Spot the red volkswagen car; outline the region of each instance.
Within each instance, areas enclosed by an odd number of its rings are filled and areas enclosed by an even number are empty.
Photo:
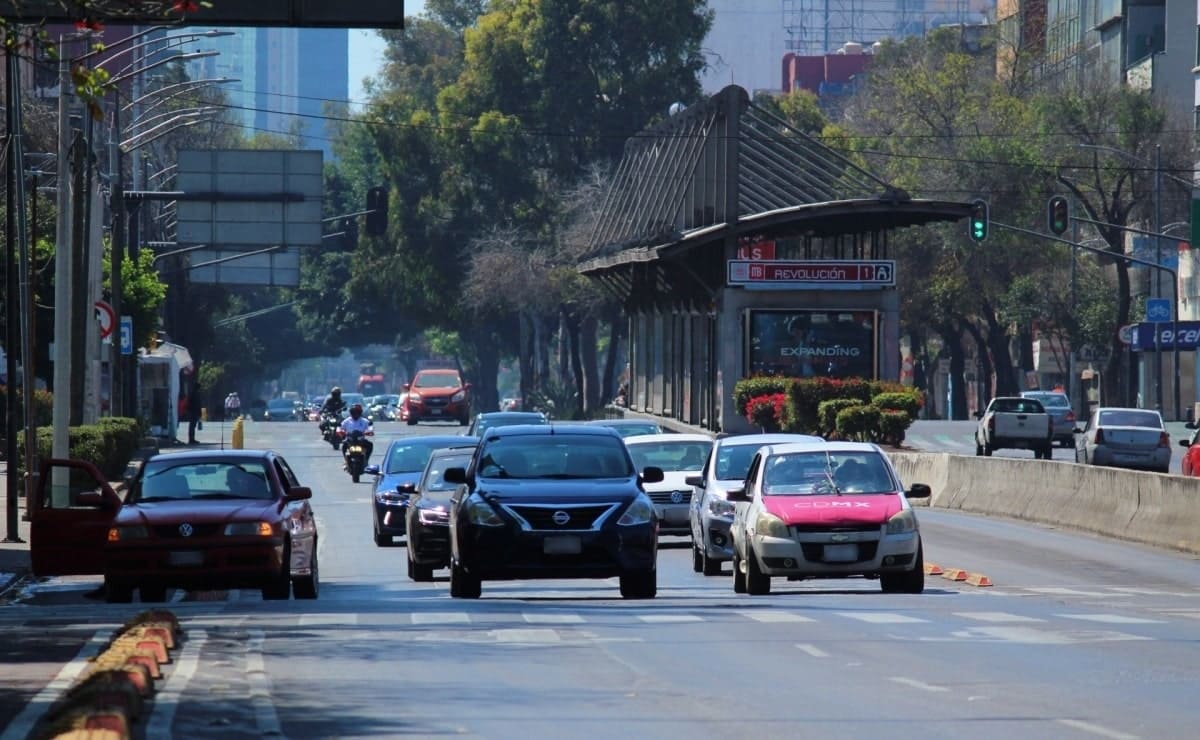
[[[427,368],[417,372],[411,382],[402,387],[407,393],[401,408],[401,418],[410,425],[416,425],[419,421],[452,420],[465,427],[470,421],[470,383],[464,383],[458,370],[451,368]]]

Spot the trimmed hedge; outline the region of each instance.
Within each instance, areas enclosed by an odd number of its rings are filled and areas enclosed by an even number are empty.
[[[781,413],[774,414],[784,432],[814,434],[828,437],[834,435],[849,439],[866,439],[886,444],[899,444],[904,438],[904,432],[918,416],[924,399],[918,390],[898,383],[857,378],[840,379],[820,378],[790,378],[767,376],[743,379],[735,385],[734,394],[736,410],[757,426],[761,426],[748,406],[751,401],[781,393],[786,395],[787,401]],[[856,407],[873,409],[845,417],[848,428],[838,422],[841,411]],[[767,412],[760,401],[756,410],[759,419],[766,420]],[[865,430],[862,424],[871,424]]]
[[[744,416],[748,414],[748,402],[753,398],[778,394],[786,394],[794,379],[785,377],[767,376],[757,376],[738,381],[735,385],[734,392],[734,399],[735,407],[740,414]]]
[[[53,394],[45,390],[35,389],[33,395],[34,419],[37,426],[49,426],[52,422]],[[7,398],[8,388],[4,385],[0,385],[0,418],[7,418]],[[20,402],[20,393],[18,397]]]
[[[838,436],[843,439],[856,441],[869,442],[875,441],[880,422],[881,412],[878,408],[868,405],[855,405],[838,411],[836,419],[836,431]]]
[[[753,397],[747,403],[746,417],[748,421],[766,432],[779,432],[786,424],[786,414],[787,400],[785,394],[781,393]]]
[[[818,408],[818,430],[821,435],[828,437],[838,430],[838,417],[843,410],[864,405],[860,400],[849,398],[839,398],[819,402]]]
[[[108,480],[116,480],[120,478],[128,463],[139,447],[143,432],[140,420],[121,417],[107,417],[92,425],[69,427],[69,458],[89,461],[102,471]],[[37,451],[39,459],[52,458],[53,440],[53,429],[49,426],[38,426]],[[24,429],[18,435],[18,446],[24,448]],[[17,464],[23,465],[23,454]]]

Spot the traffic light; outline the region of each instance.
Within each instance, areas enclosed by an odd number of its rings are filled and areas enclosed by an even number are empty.
[[[978,242],[982,242],[986,239],[989,227],[989,210],[988,203],[982,199],[975,199],[972,203],[969,224],[969,234],[972,240]]]
[[[1068,229],[1070,220],[1069,201],[1065,196],[1059,195],[1049,197],[1047,213],[1049,231],[1056,235],[1061,235]]]
[[[366,202],[366,232],[373,236],[380,236],[385,235],[388,217],[388,195],[386,187],[377,187],[368,188]]]

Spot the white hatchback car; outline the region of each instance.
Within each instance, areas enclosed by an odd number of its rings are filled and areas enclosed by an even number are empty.
[[[760,595],[770,593],[772,576],[786,576],[790,580],[855,577],[879,578],[883,592],[921,593],[924,582],[923,552],[917,518],[906,498],[928,498],[930,486],[916,483],[906,492],[886,455],[874,444],[851,441],[770,445],[759,449],[752,461],[743,488],[728,490],[726,496],[736,507],[732,528],[734,592]]]

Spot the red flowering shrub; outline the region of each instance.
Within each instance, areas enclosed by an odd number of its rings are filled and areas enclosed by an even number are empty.
[[[746,404],[746,418],[752,424],[760,428],[765,432],[778,432],[784,426],[786,414],[787,398],[784,393],[776,393],[752,397]]]

